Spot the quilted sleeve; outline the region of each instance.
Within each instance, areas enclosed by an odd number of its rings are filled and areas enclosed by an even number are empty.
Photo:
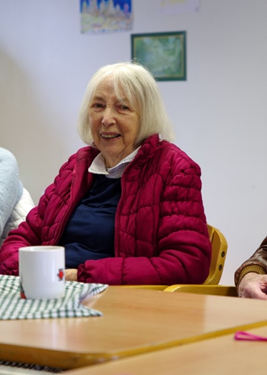
[[[167,282],[167,285],[183,283],[190,284],[202,284],[208,276],[211,256],[211,244],[209,239],[201,192],[200,168],[195,163],[191,162],[187,168],[178,168],[171,177],[165,189],[163,202],[161,206],[161,218],[158,237],[158,243],[159,257],[151,260],[153,265],[158,271],[161,281]]]
[[[10,231],[17,228],[22,221],[24,221],[29,211],[35,206],[33,201],[28,191],[24,188],[23,189],[23,193],[21,198],[18,202],[13,209],[11,214],[6,224],[0,240],[0,244],[2,244],[4,240],[8,235]]]

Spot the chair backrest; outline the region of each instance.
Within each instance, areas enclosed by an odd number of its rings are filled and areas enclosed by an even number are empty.
[[[222,233],[216,228],[208,224],[207,226],[210,240],[212,245],[212,254],[211,259],[210,270],[209,274],[207,278],[203,284],[210,285],[218,285],[221,278],[224,266],[228,245],[226,239]]]

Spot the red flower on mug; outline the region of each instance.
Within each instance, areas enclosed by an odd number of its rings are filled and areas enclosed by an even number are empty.
[[[59,269],[58,272],[57,277],[58,275],[58,278],[60,281],[63,280],[64,274],[64,270],[63,269]]]

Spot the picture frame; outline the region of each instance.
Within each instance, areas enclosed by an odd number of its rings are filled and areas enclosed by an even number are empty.
[[[146,67],[152,74],[157,81],[186,81],[186,31],[176,31],[174,32],[153,33],[139,34],[131,34],[131,54],[132,60]]]

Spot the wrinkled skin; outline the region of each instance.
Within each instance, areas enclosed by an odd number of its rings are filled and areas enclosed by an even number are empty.
[[[248,298],[253,298],[258,299],[267,300],[267,275],[264,275],[250,272],[243,277],[238,287],[238,293],[239,297]]]
[[[65,280],[68,281],[77,281],[77,269],[66,269],[65,272]]]

